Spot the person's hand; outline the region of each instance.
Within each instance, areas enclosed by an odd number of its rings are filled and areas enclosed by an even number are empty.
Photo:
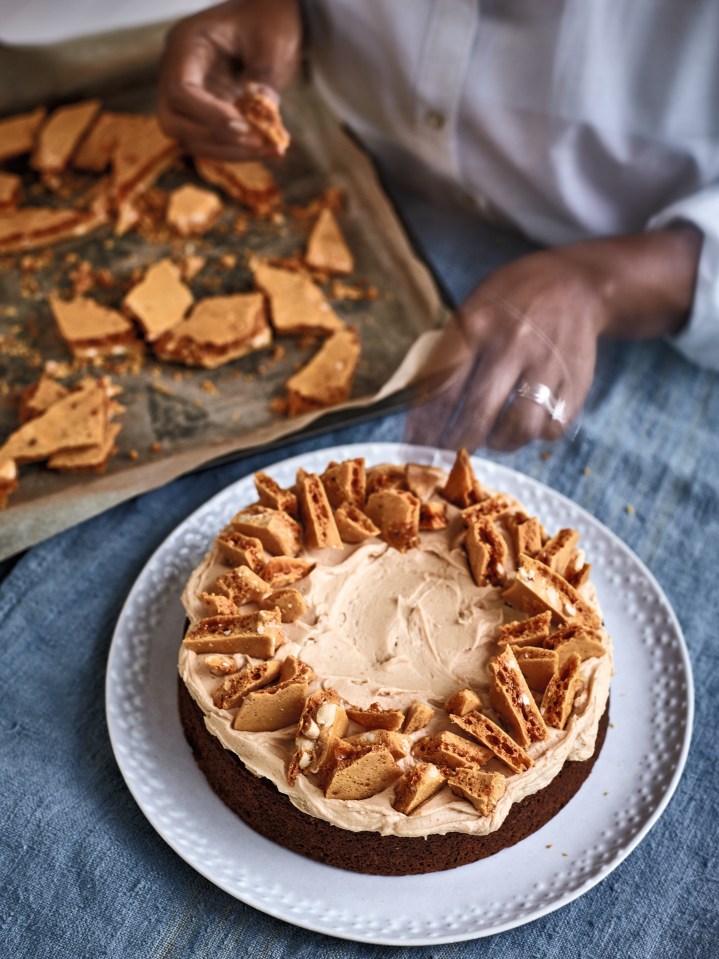
[[[242,118],[234,103],[244,84],[250,82],[261,84],[267,94],[275,98],[291,82],[300,60],[302,29],[297,0],[231,0],[181,21],[169,32],[161,67],[158,103],[158,116],[165,133],[180,142],[189,153],[221,160],[237,160],[273,155],[272,148]]]
[[[441,390],[432,402],[415,410],[410,419],[410,439],[444,446],[476,448],[486,443],[501,449],[512,449],[537,438],[555,438],[580,410],[593,378],[597,339],[606,321],[606,306],[587,272],[566,262],[560,252],[550,251],[525,256],[494,272],[472,292],[449,323],[435,352],[435,362],[446,371]],[[546,407],[517,393],[525,383],[524,392],[544,386],[552,393]],[[564,405],[552,418],[550,407],[560,399]]]
[[[581,410],[593,378],[599,335],[636,338],[660,336],[678,331],[690,308],[702,237],[693,227],[683,226],[676,229],[583,243],[529,255],[491,273],[471,294],[450,321],[435,350],[428,372],[442,384],[431,400],[411,411],[406,432],[407,441],[453,448],[475,449],[484,444],[508,451],[536,439],[553,439],[563,434]]]

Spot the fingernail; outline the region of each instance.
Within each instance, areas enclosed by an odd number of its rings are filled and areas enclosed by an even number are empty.
[[[228,123],[229,128],[236,132],[241,133],[245,133],[249,132],[249,127],[247,123],[243,120],[233,120]]]

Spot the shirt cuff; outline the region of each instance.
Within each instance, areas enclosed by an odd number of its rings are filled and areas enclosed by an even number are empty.
[[[669,338],[669,342],[690,360],[701,366],[719,370],[719,185],[710,187],[698,193],[673,203],[651,219],[647,225],[647,229],[661,229],[678,222],[691,223],[703,233],[703,240],[690,315],[687,323],[679,333]]]

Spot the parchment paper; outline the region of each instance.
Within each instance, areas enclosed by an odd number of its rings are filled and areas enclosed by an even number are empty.
[[[271,411],[270,400],[284,395],[284,381],[319,348],[284,336],[274,341],[283,347],[281,358],[271,347],[210,372],[155,361],[150,353],[140,372],[112,377],[122,386],[125,413],[116,456],[112,458],[104,476],[57,474],[40,465],[21,466],[21,485],[0,517],[0,559],[137,494],[158,486],[209,461],[280,440],[314,423],[323,413],[312,413],[289,419]],[[379,290],[375,301],[331,300],[340,317],[358,328],[363,350],[349,403],[332,409],[348,416],[406,388],[415,378],[446,314],[428,270],[416,257],[378,181],[372,163],[332,117],[306,82],[286,94],[282,109],[294,142],[286,158],[271,165],[283,192],[284,209],[305,204],[333,185],[346,192],[346,210],[338,216],[357,263],[349,283],[360,278]],[[310,222],[288,214],[282,222],[251,220],[247,235],[237,236],[232,227],[242,208],[228,201],[219,225],[203,238],[162,237],[150,241],[133,233],[115,238],[110,225],[89,238],[55,247],[50,263],[23,273],[21,256],[0,260],[0,376],[7,392],[0,410],[0,437],[17,427],[16,393],[38,377],[42,360],[70,361],[70,354],[57,333],[45,298],[52,290],[71,295],[67,254],[76,252],[96,270],[105,268],[113,278],[110,288],[93,287],[87,294],[109,305],[118,306],[134,272],[167,255],[176,260],[189,253],[204,256],[208,263],[190,285],[196,297],[249,290],[253,287],[246,261],[249,252],[285,257],[302,251]],[[102,97],[107,109],[149,112],[153,107],[153,88],[147,85]],[[184,182],[199,182],[188,159],[158,182],[164,192]],[[87,50],[80,44],[83,78],[72,90],[89,93]],[[132,73],[141,72],[134,31]],[[66,68],[74,59],[64,43],[61,56]],[[122,73],[113,59],[113,80],[122,87]],[[157,46],[157,28],[148,32],[150,49]],[[35,70],[35,102],[41,102]],[[30,202],[47,202],[47,197],[30,197]]]

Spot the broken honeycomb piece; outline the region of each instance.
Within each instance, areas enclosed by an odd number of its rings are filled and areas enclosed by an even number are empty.
[[[379,745],[371,745],[354,749],[346,758],[339,759],[329,773],[325,789],[325,796],[330,799],[355,800],[366,799],[388,788],[401,775],[401,771],[387,748]]]
[[[122,303],[124,310],[140,324],[146,340],[152,342],[177,325],[182,321],[193,303],[192,293],[182,280],[179,268],[168,257],[150,265],[142,279],[127,292]]]
[[[237,615],[240,611],[237,605],[231,599],[224,595],[204,591],[199,593],[197,598],[203,603],[207,610],[208,616],[226,616]]]
[[[158,359],[208,369],[216,368],[269,345],[272,339],[272,333],[266,318],[264,300],[260,293],[236,293],[238,294],[206,296],[195,304],[188,316],[161,334],[154,342],[154,351]]]
[[[223,206],[221,200],[215,192],[198,187],[193,184],[184,184],[170,193],[166,211],[166,221],[169,226],[182,236],[188,236],[192,234],[203,234],[212,228],[222,212]]]
[[[530,689],[543,692],[558,666],[558,656],[555,651],[533,646],[522,646],[520,647],[513,647],[517,663]]]
[[[20,400],[20,422],[24,423],[40,415],[56,402],[68,395],[69,390],[59,383],[48,372],[44,372],[39,379],[23,390]]]
[[[582,680],[580,671],[581,659],[577,653],[572,653],[552,677],[544,693],[541,707],[545,722],[552,727],[560,729],[564,728],[571,712],[575,698],[582,686]]]
[[[274,682],[279,677],[281,665],[279,660],[272,659],[246,668],[227,677],[214,691],[212,697],[214,705],[220,709],[231,709],[237,707],[246,694]]]
[[[507,570],[507,549],[505,541],[490,519],[483,517],[476,517],[468,526],[465,538],[465,547],[471,572],[475,582],[479,587],[489,584],[500,586],[505,582]]]
[[[278,103],[263,86],[257,83],[247,82],[243,86],[235,105],[246,122],[258,132],[268,145],[272,147],[278,156],[284,155],[291,142],[290,134],[285,127],[279,111]]]
[[[443,482],[445,474],[440,468],[418,463],[408,463],[405,471],[407,488],[424,503],[428,502],[436,493]]]
[[[579,589],[582,585],[588,581],[591,571],[591,564],[586,563],[586,557],[583,550],[576,550],[572,556],[564,572],[564,577],[575,589]]]
[[[493,753],[502,762],[515,772],[521,773],[533,766],[534,762],[529,754],[523,749],[495,723],[478,711],[473,711],[462,717],[452,714],[449,719]]]
[[[492,758],[493,754],[491,749],[471,741],[450,731],[444,731],[436,735],[426,736],[417,741],[412,750],[413,755],[420,760],[432,762],[439,766],[453,769],[468,765],[482,766]]]
[[[562,625],[576,623],[597,629],[601,624],[600,619],[595,609],[562,577],[543,563],[529,556],[523,555],[519,557],[518,566],[514,580],[503,593],[503,597],[508,604],[533,615],[548,610],[552,613],[553,620]]]
[[[348,719],[339,697],[334,688],[320,689],[308,696],[298,723],[294,752],[288,768],[288,782],[293,785],[300,773],[317,773],[321,771],[330,757],[335,743],[348,729]]]
[[[77,295],[68,301],[52,293],[48,300],[59,334],[77,360],[92,362],[99,358],[134,354],[141,355],[142,348],[136,337],[132,322],[117,310],[108,307],[87,296]]]
[[[504,515],[509,510],[512,508],[512,501],[506,494],[500,493],[485,498],[478,503],[462,509],[461,513],[464,524],[468,527],[476,518],[483,518],[492,520]]]
[[[7,212],[15,209],[22,203],[23,193],[22,177],[20,177],[15,173],[5,173],[0,169],[0,212]]]
[[[408,490],[406,467],[390,464],[379,464],[368,469],[366,473],[366,496],[380,491],[393,489],[398,490]]]
[[[474,691],[468,688],[458,690],[445,701],[445,708],[447,712],[456,714],[462,716],[471,711],[477,709],[481,706],[481,699]]]
[[[366,507],[367,514],[380,530],[381,537],[391,546],[401,552],[419,546],[419,526],[420,502],[418,498],[408,491],[393,489],[384,489],[369,495]]]
[[[297,497],[293,491],[284,489],[271,477],[266,473],[261,471],[254,474],[254,481],[260,504],[273,509],[285,512],[296,518],[298,511]]]
[[[299,469],[297,477],[297,484],[299,508],[307,545],[311,548],[341,548],[342,543],[324,487],[318,476]]]
[[[448,524],[447,509],[446,504],[435,501],[420,504],[419,530],[423,531],[440,530],[446,528]]]
[[[511,511],[502,514],[502,520],[511,537],[515,557],[524,554],[535,556],[542,547],[543,537],[543,529],[537,517],[531,517],[521,511]]]
[[[305,662],[291,655],[282,660],[280,678],[281,682],[296,681],[311,683],[315,676],[313,669]]]
[[[405,718],[402,710],[396,709],[384,709],[376,703],[372,703],[367,709],[351,706],[347,706],[347,714],[350,719],[366,729],[384,729],[396,731],[401,729]]]
[[[353,745],[378,744],[386,747],[395,759],[405,758],[410,750],[410,742],[408,737],[399,732],[385,729],[377,729],[362,732],[346,738],[345,741]]]
[[[405,735],[411,734],[425,727],[431,721],[435,714],[435,710],[427,704],[417,700],[411,703],[406,712],[406,715],[402,730]]]
[[[110,196],[112,208],[122,216],[124,207],[131,206],[137,197],[149,189],[157,178],[169,168],[181,152],[180,146],[162,132],[157,116],[151,115],[136,115],[129,126],[118,136],[112,151],[112,169],[110,185]]]
[[[189,629],[183,640],[183,645],[188,649],[197,653],[242,653],[253,658],[268,659],[273,657],[276,649],[283,641],[279,611],[275,610],[262,611],[238,615],[208,617],[201,620]]]
[[[305,262],[314,269],[330,273],[347,274],[351,273],[354,267],[354,259],[333,213],[329,208],[323,207],[309,235],[305,257]]]
[[[506,643],[501,652],[490,660],[488,664],[490,679],[489,695],[491,704],[504,723],[515,741],[525,748],[533,742],[545,740],[548,734],[544,722],[525,679],[518,665],[513,649]]]
[[[268,583],[245,565],[241,565],[234,568],[221,576],[213,583],[208,592],[216,593],[228,598],[237,606],[241,606],[247,603],[255,602],[262,598],[270,589]]]
[[[346,502],[335,510],[334,517],[338,532],[343,542],[354,544],[378,535],[380,531],[370,518],[357,507]]]
[[[564,577],[576,550],[576,546],[579,539],[579,534],[575,529],[563,528],[545,543],[536,556],[537,559]]]
[[[348,333],[343,322],[331,307],[322,289],[303,272],[272,266],[260,257],[252,256],[249,263],[256,287],[267,297],[273,326],[279,335],[296,335],[309,334],[329,337],[340,332]],[[327,376],[332,372],[329,366],[324,369]]]
[[[0,219],[0,254],[13,253],[32,248],[46,246],[87,235],[105,223],[107,219],[107,212],[104,204],[95,204],[88,209],[29,206],[22,206],[15,210],[7,211]],[[0,155],[4,147],[0,143]]]
[[[273,731],[284,728],[297,722],[301,715],[308,692],[308,686],[306,682],[290,680],[265,688],[250,692],[244,696],[232,724],[233,729],[245,731]]]
[[[576,625],[572,625],[559,630],[546,637],[543,644],[545,648],[556,651],[558,656],[558,668],[562,667],[569,656],[575,653],[579,655],[581,661],[597,656],[602,656],[605,652],[605,648],[598,630]]]
[[[49,116],[39,131],[30,160],[30,167],[46,175],[61,173],[66,167],[73,153],[99,113],[101,104],[99,99],[92,99],[59,107]]]
[[[37,393],[29,398],[31,406],[35,405],[35,412],[25,417],[22,426],[6,438],[2,456],[11,456],[19,462],[29,462],[50,457],[50,466],[60,456],[81,456],[89,450],[98,450],[104,445],[113,426],[110,419],[125,409],[113,398],[123,391],[104,376],[98,380],[86,376],[70,391],[53,387],[51,381],[43,383],[44,376],[36,385]],[[32,413],[27,407],[25,413]]]
[[[457,452],[455,460],[445,484],[441,491],[445,498],[455,505],[462,509],[478,503],[486,497],[475,474],[466,448],[462,448]]]
[[[311,412],[341,404],[349,399],[362,347],[356,329],[350,327],[333,333],[306,364],[286,381],[286,412],[291,417],[306,412]]]
[[[331,462],[320,478],[323,484],[331,507],[335,509],[346,504],[350,504],[361,510],[364,506],[366,495],[366,474],[364,458],[360,457],[340,462]]]
[[[490,816],[506,789],[506,780],[504,775],[497,772],[491,773],[482,771],[472,767],[461,767],[448,778],[448,785],[454,793],[469,801],[482,816]]]
[[[10,458],[4,459],[0,458],[0,509],[7,508],[10,495],[18,489],[18,470],[15,461]]]
[[[402,777],[396,785],[394,799],[392,805],[395,810],[408,816],[438,792],[444,785],[446,781],[445,775],[433,764],[420,762],[411,767]]]
[[[279,609],[282,623],[293,623],[307,612],[307,605],[303,595],[295,588],[283,588],[275,591],[264,597],[260,603],[260,607],[264,609]]]
[[[255,537],[245,535],[230,527],[226,527],[216,538],[215,543],[218,551],[223,562],[229,565],[236,566],[245,565],[258,574],[264,567],[264,551],[261,541]]]
[[[239,512],[230,520],[232,529],[247,536],[258,539],[270,554],[295,556],[301,549],[301,527],[291,516],[281,511],[261,506],[253,506]]]
[[[298,581],[308,575],[314,569],[316,564],[299,558],[284,556],[277,556],[269,559],[264,565],[262,571],[262,577],[271,587],[276,588],[288,586]]]
[[[552,615],[550,611],[545,611],[524,620],[515,620],[500,627],[498,640],[500,644],[506,642],[510,643],[514,648],[526,645],[535,646],[543,645],[543,642],[550,632]]]
[[[31,112],[5,117],[0,121],[0,162],[19,156],[32,150],[36,141],[38,132],[46,116],[46,108],[39,107]]]
[[[260,215],[268,213],[278,202],[280,195],[279,189],[271,172],[267,166],[257,161],[220,161],[204,157],[195,157],[196,172],[207,182],[220,187],[226,194]]]

